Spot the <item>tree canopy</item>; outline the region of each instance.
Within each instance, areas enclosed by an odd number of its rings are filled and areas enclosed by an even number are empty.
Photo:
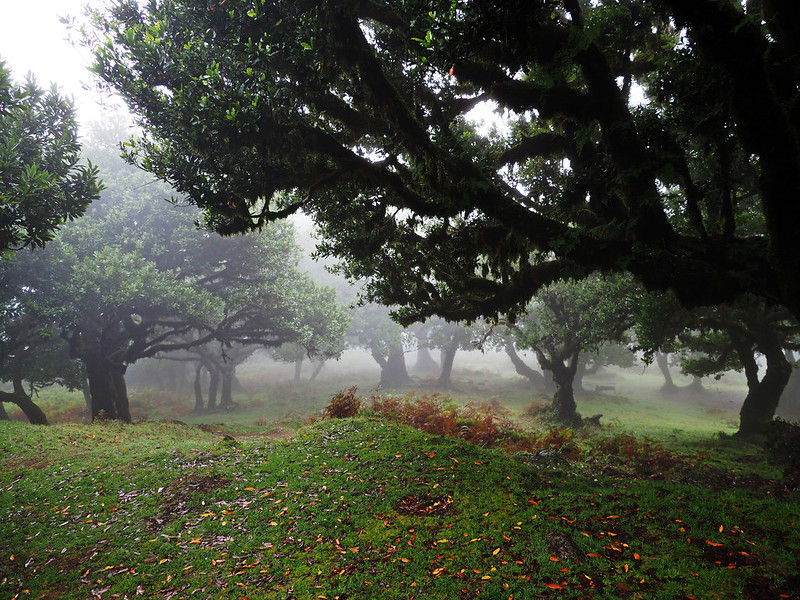
[[[259,234],[224,238],[197,227],[199,216],[193,205],[172,205],[163,200],[172,191],[112,156],[100,152],[109,183],[101,198],[93,203],[86,216],[69,224],[42,250],[20,253],[3,266],[3,306],[8,314],[5,339],[12,326],[30,319],[36,330],[51,331],[68,343],[70,355],[83,363],[91,392],[93,417],[104,411],[109,418],[130,419],[124,375],[128,365],[140,359],[209,344],[278,346],[286,341],[301,344],[312,354],[335,355],[347,324],[346,312],[335,303],[333,291],[319,288],[296,268],[299,255],[290,223],[272,224]],[[33,382],[32,372],[25,372],[21,378]]]
[[[0,60],[0,254],[26,246],[41,246],[53,236],[55,231],[63,222],[80,216],[92,200],[98,197],[101,187],[97,170],[90,164],[81,163],[76,121],[72,104],[61,96],[55,86],[48,92],[41,89],[31,77],[22,86],[12,82],[10,73]]]
[[[578,281],[562,281],[551,284],[541,289],[523,317],[510,326],[516,344],[519,348],[533,350],[541,367],[552,374],[555,390],[552,406],[553,417],[566,424],[580,424],[581,418],[577,412],[572,386],[581,364],[581,353],[596,353],[607,343],[621,344],[628,341],[626,333],[633,323],[636,289],[629,277],[593,275]],[[518,372],[526,370],[515,363]],[[513,362],[515,355],[509,352]]]
[[[566,275],[582,276],[598,269],[629,270],[650,289],[673,289],[684,304],[715,304],[749,292],[800,313],[800,254],[796,250],[796,231],[800,228],[799,129],[800,20],[796,3],[779,1],[687,0],[543,0],[490,3],[474,1],[266,1],[124,0],[96,16],[88,41],[96,48],[96,73],[125,98],[138,117],[144,135],[127,147],[129,159],[167,181],[206,211],[208,222],[221,234],[250,230],[301,208],[316,216],[326,238],[323,251],[344,258],[352,277],[369,277],[371,297],[399,307],[406,321],[437,314],[459,321],[523,307],[539,287]],[[469,115],[480,105],[502,116],[495,132],[480,135]]]

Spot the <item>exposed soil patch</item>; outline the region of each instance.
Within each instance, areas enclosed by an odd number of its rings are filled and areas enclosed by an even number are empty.
[[[164,492],[161,513],[150,521],[150,529],[158,531],[165,525],[173,521],[180,515],[188,514],[191,510],[189,504],[195,494],[205,494],[226,486],[231,483],[230,479],[217,475],[189,475],[173,480]]]
[[[768,492],[772,494],[779,494],[786,491],[783,482],[762,477],[754,473],[740,475],[708,466],[699,466],[694,468],[683,468],[675,477],[676,481],[709,488],[713,490],[726,490],[734,488],[745,488],[756,491]]]
[[[452,497],[446,496],[408,495],[401,499],[399,503],[393,508],[400,514],[431,515],[438,515],[453,514],[455,511]]]

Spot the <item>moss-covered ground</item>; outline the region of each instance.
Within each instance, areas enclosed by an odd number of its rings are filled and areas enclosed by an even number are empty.
[[[509,454],[367,417],[326,420],[299,428],[287,439],[274,439],[271,427],[252,427],[226,438],[214,428],[171,423],[32,426],[20,423],[0,423],[0,598],[226,598],[335,599],[484,598],[495,599],[574,598],[797,598],[800,582],[800,504],[797,492],[787,490],[779,472],[765,463],[759,448],[706,437],[703,443],[691,436],[671,441],[683,457],[660,472],[630,470],[620,457],[590,451],[609,431],[575,437],[584,452],[574,461],[552,452]]]

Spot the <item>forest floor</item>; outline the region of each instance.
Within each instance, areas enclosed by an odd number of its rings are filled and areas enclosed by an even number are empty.
[[[93,598],[378,599],[480,598],[514,600],[541,598],[751,599],[800,598],[800,495],[757,446],[665,424],[645,430],[648,439],[630,437],[618,423],[589,431],[548,430],[527,422],[527,451],[516,452],[508,445],[493,449],[397,424],[368,411],[356,419],[327,419],[308,424],[217,425],[155,422],[76,424],[36,427],[16,422],[0,422],[0,598],[63,599]]]

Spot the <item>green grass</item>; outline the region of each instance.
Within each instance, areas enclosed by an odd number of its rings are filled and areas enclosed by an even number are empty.
[[[197,427],[163,423],[35,426],[0,422],[0,598],[152,597],[157,598],[367,598],[665,598],[776,598],[796,592],[800,567],[800,504],[796,493],[782,492],[780,482],[760,480],[738,481],[686,464],[660,478],[625,475],[601,457],[577,463],[516,458],[460,442],[371,419],[329,420],[299,429],[290,440],[270,440],[268,426],[232,440]],[[737,448],[707,439],[704,452],[722,463],[751,455],[740,473],[767,472],[754,447]]]

